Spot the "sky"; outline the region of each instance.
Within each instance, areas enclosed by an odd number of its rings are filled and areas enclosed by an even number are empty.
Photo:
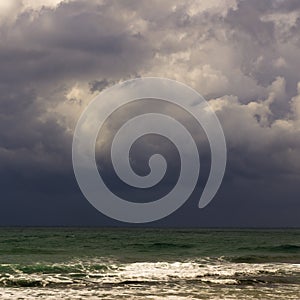
[[[196,207],[209,170],[210,159],[205,138],[199,127],[199,144],[202,172],[197,187],[189,200],[178,210],[166,218],[146,225],[149,226],[238,227],[300,227],[300,4],[299,0],[249,1],[236,0],[194,1],[108,1],[50,0],[44,1],[14,0],[0,2],[0,169],[1,195],[0,226],[130,226],[128,224],[113,220],[97,211],[83,196],[77,184],[72,167],[72,139],[77,120],[88,103],[103,90],[125,80],[150,76],[167,78],[179,81],[193,88],[205,98],[217,115],[223,128],[227,145],[227,165],[223,182],[213,201],[202,210]],[[145,143],[136,143],[136,155],[152,153],[155,145],[162,145],[171,169],[168,174],[172,177],[178,170],[176,149],[153,136]],[[105,135],[95,154],[100,163],[104,164],[108,161],[105,141],[109,141],[114,132],[114,125],[148,106],[145,102],[142,107],[130,107],[110,121],[111,125],[103,129]],[[105,174],[108,185],[115,186],[119,193],[136,202],[139,194],[131,190],[125,191],[111,170]],[[153,195],[167,193],[171,181],[166,178]],[[143,162],[142,174],[147,167],[145,155],[136,159]],[[178,112],[178,116],[188,124],[193,121]]]

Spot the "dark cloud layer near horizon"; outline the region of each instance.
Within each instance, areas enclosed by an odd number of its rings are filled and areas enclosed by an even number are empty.
[[[42,6],[39,1],[16,1],[0,6],[0,163],[1,197],[0,225],[95,226],[121,226],[125,224],[110,219],[94,209],[79,191],[73,172],[71,158],[72,137],[77,119],[90,100],[102,90],[118,82],[132,78],[146,76],[159,76],[177,80],[194,88],[207,99],[218,116],[223,127],[228,147],[228,159],[225,177],[217,196],[207,207],[201,210],[196,207],[203,185],[199,184],[191,198],[184,206],[169,217],[149,225],[160,226],[198,226],[275,227],[300,226],[300,2],[292,0],[256,1],[153,1],[45,1]],[[203,166],[209,165],[209,155],[203,150]]]

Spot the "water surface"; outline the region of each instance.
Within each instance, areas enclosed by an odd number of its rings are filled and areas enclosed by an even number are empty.
[[[300,230],[296,229],[257,230],[209,229],[114,229],[92,228],[1,228],[0,233],[0,299],[7,299],[90,299],[160,299],[165,298],[174,299],[300,299]]]

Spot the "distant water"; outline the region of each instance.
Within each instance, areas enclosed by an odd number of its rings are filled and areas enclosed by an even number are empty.
[[[19,228],[1,228],[0,233],[0,299],[150,299],[300,299],[300,230],[237,230],[179,229],[121,229]]]

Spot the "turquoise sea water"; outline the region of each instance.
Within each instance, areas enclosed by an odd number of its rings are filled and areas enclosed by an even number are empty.
[[[300,299],[300,229],[252,230],[214,229],[125,229],[81,228],[1,228],[0,233],[0,299],[136,299],[257,299]]]

